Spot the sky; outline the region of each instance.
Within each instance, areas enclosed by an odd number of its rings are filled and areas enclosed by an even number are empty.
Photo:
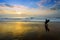
[[[37,17],[42,17],[40,16],[45,17],[60,17],[60,0],[0,0],[0,17],[11,17],[9,16],[14,17],[32,17],[30,16],[34,17],[32,16]]]

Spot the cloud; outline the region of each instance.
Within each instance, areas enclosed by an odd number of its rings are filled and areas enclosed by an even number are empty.
[[[14,16],[19,17],[17,16],[22,17],[26,17],[35,16],[39,16],[37,15],[42,16],[44,16],[51,15],[57,12],[55,10],[45,9],[34,8],[30,8],[26,6],[22,5],[11,5],[7,4],[3,3],[5,4],[0,5],[0,14],[4,14],[4,15],[3,17],[6,17],[4,16],[8,17],[12,17],[10,16],[9,16],[11,14],[14,14],[13,16],[16,17]],[[9,15],[7,15],[7,16],[5,14],[10,14]],[[16,13],[18,16],[15,15]]]
[[[36,3],[37,4],[39,8],[44,9],[48,9],[55,10],[59,10],[60,8],[60,0],[42,0]]]
[[[55,5],[50,9],[55,10],[60,10],[60,0],[56,0]]]
[[[6,6],[10,7],[12,5],[5,3],[0,3],[0,6]]]
[[[48,8],[52,6],[51,1],[52,0],[40,0],[40,1],[35,4],[37,4],[39,8],[43,8],[43,9],[48,7]]]

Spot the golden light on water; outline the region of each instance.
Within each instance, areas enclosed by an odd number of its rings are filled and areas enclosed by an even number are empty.
[[[45,27],[44,27],[44,22],[0,22],[0,35],[2,35],[0,38],[3,38],[4,39],[5,38],[5,39],[10,39],[11,38],[15,40],[17,39],[17,40],[21,38],[21,39],[31,39],[32,38],[34,39],[38,37],[40,39],[43,36],[43,39],[46,40],[44,39],[46,37],[47,39],[48,37],[50,38],[50,37],[54,38],[54,39],[58,37],[60,37],[59,35],[59,32],[60,32],[60,27],[57,26],[57,25],[60,25],[60,23],[53,23],[51,24],[50,22],[49,25],[48,25],[50,29],[50,31],[49,32],[46,32]],[[56,33],[58,33],[56,34]],[[57,34],[58,34],[58,35]],[[51,36],[50,35],[51,35]],[[46,36],[47,36],[47,37]],[[56,37],[55,37],[56,36]]]
[[[31,23],[27,22],[4,22],[0,23],[0,32],[3,33],[11,32],[12,33],[15,35],[24,34],[30,31],[35,29],[35,30],[39,28],[37,27],[31,27],[34,26],[29,24]]]

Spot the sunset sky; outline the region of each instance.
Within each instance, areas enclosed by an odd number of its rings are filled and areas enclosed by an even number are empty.
[[[60,0],[0,0],[0,17],[10,17],[10,16],[14,17],[12,16],[17,17],[27,17],[36,16],[34,17],[39,16],[37,17],[41,16],[43,16],[47,17],[45,16],[50,17],[60,17]]]

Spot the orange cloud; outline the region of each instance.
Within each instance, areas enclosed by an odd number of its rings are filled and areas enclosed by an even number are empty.
[[[22,16],[32,16],[39,15],[44,16],[52,14],[56,12],[55,10],[44,9],[34,8],[29,8],[25,6],[20,5],[16,5],[10,6],[12,7],[6,6],[4,4],[3,8],[1,5],[0,8],[0,14],[18,14]]]

